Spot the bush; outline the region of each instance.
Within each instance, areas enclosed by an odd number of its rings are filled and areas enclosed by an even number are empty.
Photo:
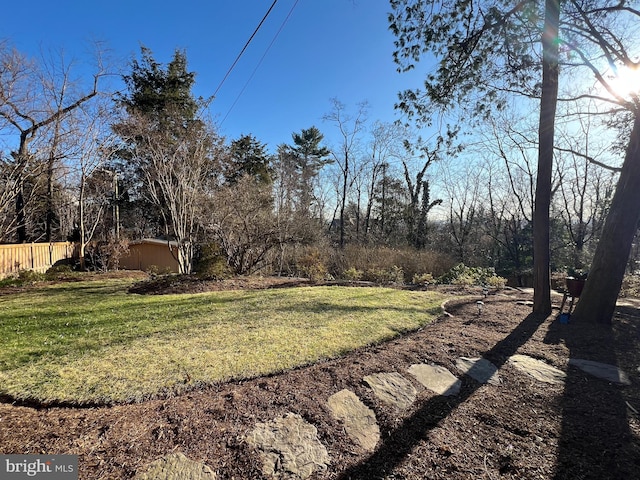
[[[61,263],[51,267],[45,272],[44,276],[46,280],[54,281],[55,280],[65,280],[77,278],[80,276],[80,273],[74,270],[72,265],[68,263]]]
[[[22,286],[29,285],[45,280],[45,275],[41,273],[30,270],[21,270],[15,275],[10,276],[0,280],[0,286],[4,287],[7,286]]]
[[[492,275],[492,276],[486,278],[485,281],[485,285],[489,287],[499,289],[503,289],[506,285],[506,279],[502,277],[496,275]]]
[[[232,272],[228,265],[224,253],[217,243],[208,243],[200,246],[196,256],[194,269],[198,277],[202,279],[222,280],[231,276]]]
[[[506,279],[496,275],[494,268],[474,267],[469,267],[460,263],[443,275],[437,279],[437,283],[442,284],[449,284],[463,286],[486,286],[494,288],[503,288],[506,283]]]
[[[320,251],[316,248],[309,248],[304,255],[299,258],[297,262],[297,271],[303,276],[308,278],[313,281],[323,281],[331,278],[323,257]]]
[[[343,278],[349,281],[357,281],[361,280],[363,276],[363,271],[359,270],[354,267],[350,267],[350,268],[344,271],[342,275]]]
[[[354,245],[347,245],[343,250],[333,250],[326,256],[330,259],[328,265],[330,273],[338,277],[348,269],[353,268],[364,272],[371,271],[369,276],[385,276],[382,272],[387,272],[386,277],[396,268],[403,271],[403,281],[410,279],[417,274],[430,273],[435,276],[440,276],[453,266],[451,259],[446,255],[438,252],[428,251],[419,251],[411,248],[397,249],[386,247]],[[393,281],[397,281],[397,271],[396,277]]]
[[[287,250],[287,254],[282,263],[283,267],[279,271],[285,271],[289,274],[303,276],[318,280],[323,280],[329,278],[343,278],[350,281],[363,280],[372,281],[378,283],[403,283],[410,280],[417,274],[421,275],[428,273],[434,277],[442,275],[453,266],[453,262],[447,255],[431,251],[419,251],[411,248],[397,249],[388,247],[353,245],[348,245],[343,249],[335,248],[328,244],[319,243],[312,247],[305,247],[298,245]]]
[[[117,240],[111,237],[108,241],[93,242],[87,245],[85,251],[85,257],[86,269],[94,271],[101,271],[105,272],[111,270],[117,270],[119,267],[120,260],[124,255],[128,253],[129,248],[129,244],[128,240],[124,239]]]
[[[412,279],[412,283],[416,285],[420,285],[425,286],[434,283],[434,278],[432,274],[431,273],[427,273],[417,274],[418,273],[414,274]]]
[[[620,293],[620,297],[627,297],[640,298],[640,276],[633,274],[624,276],[622,284]]]
[[[375,268],[369,269],[364,272],[363,279],[369,281],[381,284],[390,284],[388,283],[400,284],[404,284],[404,273],[401,267],[393,265],[392,267],[387,269],[381,268]]]

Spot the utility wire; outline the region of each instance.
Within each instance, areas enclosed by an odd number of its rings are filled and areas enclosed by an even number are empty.
[[[247,48],[250,43],[261,27],[269,15],[276,4],[278,0],[274,0],[272,4],[256,28],[253,33],[244,46],[227,72],[221,82],[216,89],[213,95],[214,99],[218,92],[224,83],[239,60]]]
[[[221,126],[227,118],[244,92],[247,87],[255,74],[261,65],[264,59],[273,45],[286,24],[293,12],[299,1],[300,0],[296,0],[267,48],[262,56],[248,79],[234,101],[222,120],[219,125]]]

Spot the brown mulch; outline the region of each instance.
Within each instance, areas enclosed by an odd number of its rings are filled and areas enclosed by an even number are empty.
[[[543,320],[532,315],[530,306],[517,303],[531,300],[531,294],[512,289],[489,295],[480,316],[475,302],[483,296],[457,298],[446,306],[450,314],[417,332],[334,359],[269,377],[221,384],[173,398],[99,408],[31,408],[0,403],[0,452],[19,454],[79,454],[81,479],[129,479],[146,465],[169,452],[181,452],[191,459],[205,462],[223,479],[261,479],[259,457],[242,439],[257,423],[269,421],[288,412],[296,413],[317,427],[319,438],[329,452],[332,464],[316,478],[339,479],[535,479],[640,479],[640,348],[640,311],[634,306],[619,307],[613,327],[558,323],[553,316]],[[482,385],[465,376],[458,397],[439,397],[418,385],[418,402],[403,412],[380,402],[362,380],[365,375],[382,371],[403,373],[413,363],[431,363],[444,366],[459,376],[454,363],[459,356],[487,358],[499,367],[502,386]],[[346,387],[355,392],[375,412],[383,437],[374,454],[366,454],[350,441],[339,421],[333,419],[325,402],[329,396]],[[527,354],[568,372],[566,386],[546,385],[516,371],[506,360],[515,353]],[[630,375],[632,386],[618,386],[590,376],[566,364],[569,358],[581,358],[617,364]]]

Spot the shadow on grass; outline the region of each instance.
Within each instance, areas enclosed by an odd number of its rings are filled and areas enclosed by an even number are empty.
[[[342,480],[367,479],[379,479],[386,478],[409,455],[419,442],[428,438],[431,431],[445,418],[474,394],[483,384],[474,382],[463,389],[457,397],[448,397],[436,396],[425,402],[414,414],[407,418],[385,438],[375,452],[363,461],[341,473],[338,478]],[[499,368],[526,342],[531,338],[547,317],[530,314],[508,335],[482,356]]]
[[[640,441],[630,430],[626,396],[637,409],[639,402],[637,387],[617,385],[590,375],[575,367],[569,366],[562,401],[562,416],[556,468],[554,480],[591,479],[595,480],[640,478]],[[552,323],[544,341],[548,343],[559,343],[563,341],[570,351],[570,358],[591,360],[617,366],[629,373],[638,366],[638,311],[629,318],[630,310],[626,314],[615,316],[614,325],[595,325],[575,323],[567,324]]]

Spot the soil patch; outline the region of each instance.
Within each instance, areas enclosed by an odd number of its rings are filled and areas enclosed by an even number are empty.
[[[558,323],[554,316],[544,319],[531,316],[530,293],[510,289],[483,298],[481,291],[467,290],[476,295],[448,302],[447,314],[425,328],[389,342],[364,348],[339,358],[268,377],[221,384],[173,398],[101,408],[29,408],[0,403],[0,452],[16,454],[78,454],[80,479],[128,479],[143,471],[153,462],[171,453],[183,453],[188,459],[206,464],[221,479],[263,479],[260,453],[244,440],[257,426],[294,413],[313,425],[331,460],[326,469],[312,478],[345,479],[351,478],[442,479],[510,478],[603,479],[636,478],[640,463],[640,311],[631,304],[618,308],[613,327]],[[439,396],[412,379],[418,393],[415,403],[403,410],[380,400],[362,378],[382,372],[405,374],[412,364],[427,364],[445,367],[463,381],[457,396]],[[344,389],[352,390],[375,414],[382,437],[373,453],[354,443],[327,404],[329,397]],[[568,373],[564,385],[550,385],[522,373],[507,361],[514,354],[528,355]],[[568,364],[570,357],[614,364],[628,373],[632,385],[625,386],[600,380]],[[500,385],[480,383],[455,368],[459,357],[484,358],[499,367]],[[485,302],[480,315],[477,300]]]

